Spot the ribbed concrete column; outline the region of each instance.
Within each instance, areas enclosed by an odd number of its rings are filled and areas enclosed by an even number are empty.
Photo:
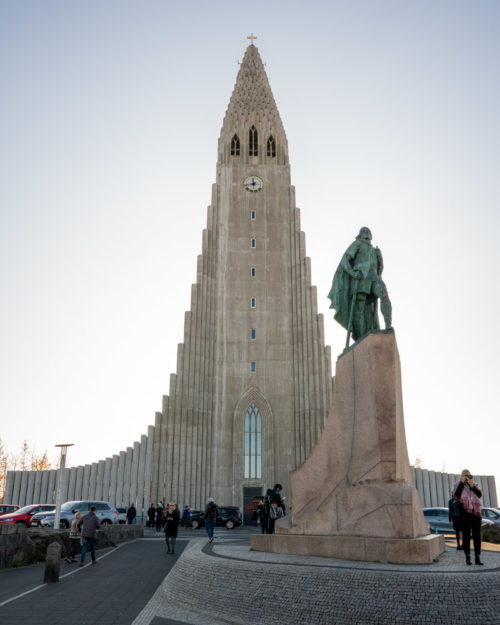
[[[144,481],[145,473],[146,448],[147,444],[147,437],[142,434],[139,446],[139,455],[137,471],[137,514],[144,514],[147,510],[147,504],[144,503],[144,495],[145,485]]]
[[[423,481],[424,501],[423,506],[427,507],[431,506],[431,500],[429,480],[429,471],[425,469],[422,470]]]
[[[26,501],[25,505],[28,505],[32,503],[38,503],[33,500],[35,480],[35,471],[27,471],[28,475],[27,487],[26,492]]]
[[[114,507],[119,506],[117,498],[117,476],[118,472],[119,456],[115,454],[112,457],[111,462],[110,485],[110,497],[109,501]]]
[[[103,485],[102,494],[103,500],[108,501],[113,505],[114,504],[111,498],[110,487],[111,471],[111,467],[112,461],[111,457],[107,457],[104,462],[104,470]]]
[[[47,491],[47,503],[55,504],[56,499],[55,490],[55,486],[57,470],[52,469],[48,472],[49,474],[48,484]]]
[[[103,497],[103,491],[104,469],[104,464],[105,464],[104,460],[100,460],[97,464],[96,476],[95,491],[95,496],[96,500],[108,501],[107,497]]]
[[[75,492],[74,499],[77,500],[81,500],[83,499],[82,494],[82,488],[84,472],[84,467],[80,465],[80,466],[76,467],[77,473],[76,472]]]
[[[77,500],[76,493],[75,491],[76,487],[77,467],[70,467],[69,470],[68,481],[67,500],[70,501]]]
[[[20,505],[21,495],[22,471],[16,470],[14,473],[14,482],[13,491],[10,502],[16,505]]]
[[[133,457],[133,448],[128,446],[126,450],[125,463],[124,480],[123,493],[123,497],[124,505],[128,508],[131,502],[129,499],[130,495],[131,481],[131,469]]]
[[[91,466],[87,463],[84,467],[83,471],[82,490],[82,495],[80,499],[85,500],[89,499],[90,473],[91,471]]]
[[[99,500],[100,498],[96,496],[96,490],[97,468],[97,463],[92,463],[90,466],[90,472],[89,487],[88,498],[91,499]]]
[[[151,498],[152,473],[153,469],[153,448],[155,437],[155,427],[149,425],[148,429],[146,453],[145,469],[144,482],[144,507],[146,511],[149,506]]]
[[[436,486],[435,471],[429,471],[429,481],[431,507],[432,506],[434,507],[438,505],[437,500],[437,493]]]
[[[4,502],[9,503],[13,501],[14,495],[14,491],[16,472],[14,471],[8,471],[7,474],[5,491],[4,496]]]
[[[41,475],[39,497],[41,502],[45,503],[49,503],[47,494],[48,490],[48,486],[49,470],[43,470],[45,471],[40,471]]]
[[[498,507],[498,502],[496,490],[495,477],[493,476],[488,476],[488,483],[490,494],[490,506],[493,507]]]
[[[483,506],[487,507],[491,507],[490,501],[490,497],[488,481],[486,476],[477,476],[476,481],[480,484],[482,491],[482,498]]]
[[[448,498],[445,493],[445,489],[443,487],[443,474],[439,472],[436,472],[435,477],[436,483],[436,487],[438,506],[448,506],[449,495]]]
[[[123,499],[123,493],[124,479],[126,456],[126,452],[122,451],[119,455],[118,462],[117,476],[116,499],[116,503],[113,505],[120,507],[124,506]]]
[[[139,460],[140,450],[140,444],[136,441],[133,445],[132,458],[130,476],[130,486],[129,493],[128,497],[131,503],[133,502],[136,508],[139,509],[139,498],[138,475]]]

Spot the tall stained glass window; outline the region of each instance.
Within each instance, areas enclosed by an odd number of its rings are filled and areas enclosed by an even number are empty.
[[[248,408],[245,417],[245,459],[244,478],[262,478],[262,469],[261,465],[262,461],[261,436],[261,415],[255,403],[253,401]]]

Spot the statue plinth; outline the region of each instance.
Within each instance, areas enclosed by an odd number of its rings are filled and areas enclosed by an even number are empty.
[[[417,491],[412,485],[405,435],[402,399],[400,364],[395,335],[383,333],[371,333],[339,358],[337,364],[332,408],[321,437],[307,460],[291,474],[291,514],[277,522],[275,535],[252,535],[251,546],[256,550],[335,557],[357,560],[374,561],[382,560],[399,563],[420,563],[431,562],[444,551],[444,537],[430,535]]]

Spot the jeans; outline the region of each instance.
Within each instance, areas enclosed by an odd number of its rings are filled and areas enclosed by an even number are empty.
[[[209,539],[213,538],[215,525],[215,520],[205,519],[205,528]]]
[[[175,547],[176,537],[166,535],[167,552],[170,553],[175,553]]]
[[[91,553],[91,557],[92,561],[96,561],[96,557],[95,553],[96,549],[96,538],[88,538],[84,537],[82,543],[81,560],[82,564],[85,560],[85,558],[87,549],[88,547]]]

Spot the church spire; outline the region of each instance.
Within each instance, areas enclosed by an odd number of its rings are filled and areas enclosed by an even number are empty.
[[[224,119],[219,142],[219,156],[221,161],[228,162],[225,157],[231,155],[231,142],[238,138],[241,143],[241,155],[246,160],[246,156],[255,156],[249,141],[249,133],[252,128],[256,129],[259,143],[258,155],[262,157],[267,155],[269,138],[277,151],[279,164],[288,164],[288,149],[286,136],[280,115],[276,105],[260,55],[257,48],[252,42],[247,48],[239,69],[235,85]]]

